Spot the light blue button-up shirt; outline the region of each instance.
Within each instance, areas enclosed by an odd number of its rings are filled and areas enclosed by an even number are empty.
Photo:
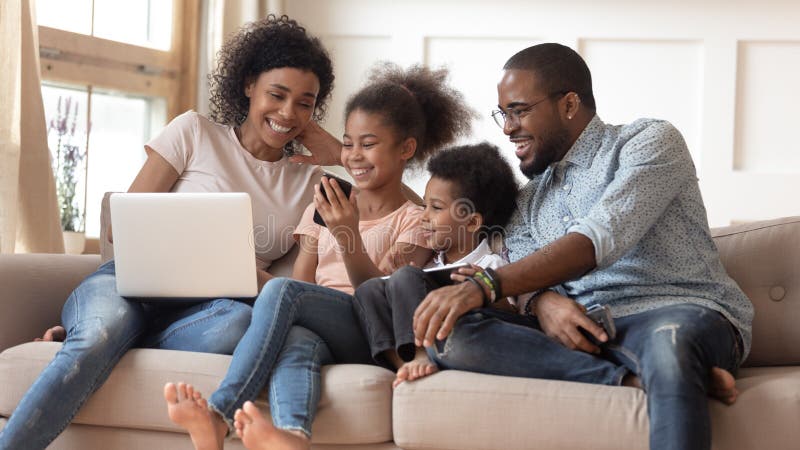
[[[616,318],[675,304],[693,303],[719,311],[739,330],[744,346],[742,360],[748,355],[751,341],[752,304],[738,286],[725,272],[710,233],[693,162],[683,137],[669,122],[643,118],[627,125],[617,126],[604,124],[596,115],[563,159],[530,180],[520,193],[517,210],[511,219],[506,241],[511,262],[515,262],[568,233],[579,233],[588,237],[594,245],[597,268],[579,279],[563,283],[558,290],[584,305],[596,303],[608,305]]]

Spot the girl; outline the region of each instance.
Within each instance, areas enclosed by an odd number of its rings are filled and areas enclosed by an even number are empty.
[[[317,166],[291,163],[284,154],[284,145],[306,133],[305,141],[318,155],[311,162],[328,163],[339,158],[335,139],[310,122],[323,116],[334,80],[330,58],[320,42],[291,19],[272,16],[247,26],[229,40],[219,54],[219,64],[212,80],[212,121],[190,111],[176,118],[154,139],[146,144],[147,159],[128,192],[185,192],[244,191],[251,196],[256,227],[261,234],[256,243],[282,243],[313,197],[313,187],[322,172]],[[229,299],[210,299],[181,309],[129,300],[116,294],[115,265],[110,260],[83,281],[69,297],[61,313],[66,336],[63,346],[22,399],[0,435],[1,449],[43,449],[58,436],[93,392],[101,386],[124,353],[133,346],[231,354],[250,322],[251,306]],[[261,285],[271,277],[265,269],[288,250],[277,245],[257,246],[258,278]]]
[[[387,274],[408,263],[422,265],[432,256],[420,226],[421,208],[408,201],[401,189],[402,172],[410,162],[422,161],[441,147],[468,130],[471,114],[458,93],[445,86],[446,72],[417,67],[403,71],[392,65],[384,65],[376,70],[367,86],[350,99],[346,107],[346,122],[341,163],[353,178],[359,191],[347,198],[338,184],[323,178],[295,233],[302,248],[294,269],[295,280],[277,278],[269,281],[256,300],[251,326],[235,350],[229,370],[219,389],[206,401],[189,386],[168,384],[164,389],[171,419],[187,429],[197,449],[220,448],[237,409],[250,400],[270,381],[270,402],[274,426],[257,414],[250,402],[244,408],[250,413],[239,412],[238,432],[247,448],[309,448],[312,423],[320,392],[319,366],[336,363],[372,363],[369,346],[360,329],[353,307],[353,289],[370,278]],[[329,228],[313,224],[312,217],[316,208]]]

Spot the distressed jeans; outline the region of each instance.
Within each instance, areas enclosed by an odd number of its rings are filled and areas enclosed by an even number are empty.
[[[62,323],[68,333],[63,346],[25,394],[0,434],[0,450],[43,449],[65,429],[88,398],[103,384],[114,367],[127,350],[134,347],[141,347],[230,354],[250,323],[251,307],[246,304],[227,299],[221,299],[181,306],[130,301],[116,294],[115,266],[112,260],[101,266],[72,292],[62,309]]]
[[[373,364],[367,341],[361,330],[353,304],[353,297],[340,291],[286,278],[273,278],[264,286],[253,307],[252,323],[236,348],[227,373],[220,386],[209,398],[209,407],[221,415],[230,426],[236,409],[241,407],[245,401],[255,399],[260,391],[269,383],[270,414],[276,427],[285,430],[300,431],[309,437],[320,395],[320,365],[336,363],[355,364]]]
[[[665,307],[616,319],[617,336],[614,341],[603,345],[603,353],[599,357],[582,352],[570,350],[544,335],[535,319],[484,309],[471,312],[461,318],[448,338],[427,350],[439,367],[500,375],[573,381],[613,385],[618,385],[625,373],[630,371],[639,377],[646,393],[650,427],[650,450],[678,449],[682,450],[709,449],[711,445],[711,432],[708,406],[709,376],[712,367],[720,367],[735,374],[741,357],[740,338],[731,323],[716,311],[692,304]]]

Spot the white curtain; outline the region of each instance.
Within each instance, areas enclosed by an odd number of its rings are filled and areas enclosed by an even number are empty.
[[[47,144],[44,108],[42,103],[38,38],[33,0],[0,1],[0,61],[1,67],[11,69],[0,71],[0,138],[0,253],[40,252],[45,253],[63,253],[64,249],[55,187]]]

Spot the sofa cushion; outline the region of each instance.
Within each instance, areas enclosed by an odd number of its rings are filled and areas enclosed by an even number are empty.
[[[395,391],[393,409],[395,443],[405,449],[487,449],[546,449],[551,450],[583,448],[617,450],[648,448],[648,423],[646,401],[643,391],[638,389],[546,380],[503,377],[456,371],[445,371],[416,382],[402,384]],[[800,367],[742,369],[737,383],[741,395],[734,405],[727,406],[715,400],[710,400],[714,449],[793,448],[800,439],[800,409],[797,402],[800,397]]]
[[[790,217],[770,221],[713,229],[712,235],[718,248],[722,262],[728,272],[754,304],[755,310],[752,338],[752,349],[744,366],[789,365],[800,365],[800,327],[797,322],[800,317],[800,217]]]
[[[192,384],[208,396],[220,383],[228,367],[231,357],[226,355],[150,349],[133,349],[124,356],[107,381],[84,406],[74,420],[78,424],[164,431],[180,431],[168,418],[162,394],[164,384],[169,381],[183,381]],[[322,393],[318,413],[312,429],[314,442],[322,444],[362,444],[392,441],[391,410],[393,374],[383,368],[361,365],[324,366]],[[27,343],[8,349],[0,354],[0,380],[4,381],[0,394],[0,416],[9,416],[25,392],[60,347],[61,343]],[[263,397],[258,403],[267,412]]]

